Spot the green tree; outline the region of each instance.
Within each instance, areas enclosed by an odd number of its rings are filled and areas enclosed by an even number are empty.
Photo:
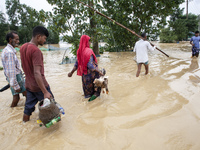
[[[169,25],[172,29],[174,34],[176,35],[177,39],[174,40],[180,41],[185,38],[188,32],[188,30],[186,26],[186,24],[187,20],[183,18],[183,10],[185,9],[182,9],[178,8],[170,17]]]
[[[40,25],[44,25],[45,20],[40,16],[42,16],[46,13],[42,10],[38,12],[34,9],[24,4],[20,4],[18,9],[19,9],[18,11],[20,15],[19,14],[18,20],[19,18],[19,35],[21,39],[22,37],[24,38],[20,41],[23,43],[30,41],[30,40],[32,36],[32,31],[35,26]]]
[[[177,39],[177,37],[173,30],[170,30],[169,26],[168,28],[165,28],[161,29],[160,38],[160,42],[163,43],[172,43],[176,41]]]
[[[194,32],[198,30],[198,16],[194,14],[189,13],[188,16],[187,22],[186,23],[186,27],[188,31],[187,35],[186,36],[186,40],[189,39],[187,38],[192,36],[191,32]],[[186,20],[186,15],[183,15],[183,20],[185,18]]]
[[[0,11],[0,34],[1,32],[0,37],[0,45],[6,45],[7,41],[6,42],[5,36],[8,30],[8,25],[5,20],[6,20],[3,12]]]
[[[163,26],[163,24],[166,24],[166,17],[175,11],[184,0],[167,0],[169,1],[163,0],[125,0],[127,1],[121,0],[102,0],[103,5],[104,9],[102,12],[118,22],[133,30],[137,33],[139,34],[144,31],[154,38],[158,35],[159,31],[159,26]],[[114,24],[111,24],[111,30],[113,34],[113,36],[118,47],[122,50],[126,50],[131,49],[129,48],[133,46],[133,44],[138,38],[124,29]],[[112,45],[113,41],[114,40],[108,40],[108,45]],[[105,19],[105,24],[106,26],[107,22]]]
[[[108,43],[108,48],[110,51],[123,50],[129,50],[133,45],[133,44],[138,38],[127,31],[104,18],[96,14],[90,9],[80,4],[76,1],[70,0],[47,0],[50,4],[55,5],[54,9],[54,13],[51,18],[54,25],[58,32],[63,33],[63,40],[73,44],[75,52],[78,48],[79,39],[82,34],[87,34],[92,37],[94,52],[98,55],[98,40],[104,41]],[[167,0],[169,1],[161,0],[102,0],[81,0],[85,3],[94,8],[113,19],[140,34],[142,31],[146,31],[153,40],[155,40],[159,33],[159,27],[166,25],[166,17],[170,14],[174,12],[184,0]],[[71,35],[68,34],[70,31]]]
[[[121,0],[102,0],[105,9],[104,13],[105,13],[113,19],[138,33],[139,34],[144,31],[154,38],[155,40],[155,38],[159,32],[158,27],[165,23],[166,19],[165,18],[175,10],[184,0],[175,0],[177,1],[171,0],[166,1],[164,0],[125,0],[127,1]],[[133,44],[138,38],[124,29],[119,27],[114,24],[111,24],[112,32],[113,30],[113,35],[118,46],[122,50],[126,50],[131,49],[129,48],[133,46]],[[109,45],[112,42],[108,41]]]
[[[47,40],[48,43],[51,44],[55,44],[59,43],[59,39],[60,41],[59,37],[59,33],[55,31],[49,26],[48,28],[47,26],[47,28],[49,32],[49,36]]]
[[[32,30],[35,26],[40,25],[44,25],[45,21],[47,21],[47,17],[48,13],[47,14],[44,10],[40,10],[39,12],[32,8],[24,4],[20,4],[19,0],[6,0],[6,6],[7,12],[9,19],[8,19],[10,30],[14,30],[18,32],[20,38],[20,42],[23,43],[30,41],[32,34]]]
[[[180,8],[175,11],[174,12],[170,17],[169,25],[172,29],[177,38],[176,40],[180,41],[185,39],[186,41],[188,38],[188,36],[191,36],[191,32],[195,32],[196,29],[197,31],[198,25],[198,19],[197,21],[198,16],[190,13],[188,16],[188,19],[186,19],[186,15],[183,15],[183,10],[185,9],[180,9]]]
[[[73,44],[73,53],[76,54],[76,50],[78,49],[80,38],[82,34],[88,34],[91,38],[93,45],[93,49],[95,54],[99,55],[98,42],[98,36],[97,23],[96,19],[98,16],[94,14],[94,12],[89,9],[86,8],[75,0],[59,0],[61,1],[53,0],[47,0],[50,4],[55,6],[53,14],[50,14],[51,18],[52,18],[51,23],[57,32],[61,33],[63,38],[61,40],[66,41]],[[82,1],[93,7],[97,7],[98,1],[96,0],[84,0]]]

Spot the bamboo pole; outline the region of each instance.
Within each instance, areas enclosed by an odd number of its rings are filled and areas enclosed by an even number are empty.
[[[114,23],[127,30],[138,37],[144,40],[145,40],[145,39],[136,33],[132,30],[119,23],[114,20],[99,12],[90,6],[78,0],[75,0],[78,2],[88,7],[98,14],[110,20]],[[170,56],[158,48],[156,46],[156,49],[168,57]],[[155,45],[150,42],[151,41],[146,40],[153,46]]]

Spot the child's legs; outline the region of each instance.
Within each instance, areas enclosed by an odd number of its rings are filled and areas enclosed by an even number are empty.
[[[141,71],[141,69],[142,63],[139,63],[138,65],[138,69],[136,75],[136,77],[138,77]]]

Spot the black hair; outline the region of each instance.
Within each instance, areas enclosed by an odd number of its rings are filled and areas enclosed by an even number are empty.
[[[146,35],[146,34],[144,31],[141,35],[144,39]]]
[[[14,39],[14,35],[12,34],[17,34],[17,35],[19,34],[15,31],[10,31],[12,32],[7,33],[6,38],[6,40],[9,44],[9,39],[12,38],[10,39]]]
[[[45,27],[41,26],[37,26],[33,29],[32,36],[35,37],[37,35],[45,35],[47,38],[49,36],[49,32],[48,31]]]
[[[196,31],[195,34],[199,33],[199,31]]]

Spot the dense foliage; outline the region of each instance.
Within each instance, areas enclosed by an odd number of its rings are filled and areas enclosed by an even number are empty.
[[[0,37],[0,45],[5,45],[6,43],[6,41],[5,36],[8,28],[8,24],[5,22],[5,18],[4,13],[0,12],[0,34],[1,32]]]
[[[2,19],[0,19],[0,27],[3,26],[0,30],[4,30],[0,33],[4,33],[0,35],[0,39],[2,39],[0,45],[4,45],[6,44],[5,37],[6,33],[10,31],[10,30],[14,30],[18,32],[20,39],[20,43],[22,44],[26,42],[30,41],[30,40],[32,36],[32,30],[35,26],[40,25],[44,25],[48,18],[48,12],[47,14],[44,10],[40,10],[39,12],[32,8],[24,4],[20,4],[19,0],[6,0],[6,7],[8,18],[8,20],[9,21],[5,22],[5,18],[3,13],[1,13],[0,18],[4,18]],[[59,33],[54,31],[50,30],[50,36],[48,39],[48,43],[58,43],[59,41]]]
[[[198,20],[196,15],[192,14],[188,14],[188,19],[185,18],[187,18],[186,15],[183,15],[183,9],[178,9],[170,16],[170,20],[168,21],[169,25],[169,27],[165,29],[162,29],[160,35],[160,41],[163,42],[170,42],[186,40],[193,35],[191,34],[194,33],[198,28]]]
[[[94,11],[74,0],[46,0],[54,7],[52,12],[46,12],[43,10],[38,11],[24,4],[20,4],[19,0],[6,0],[6,6],[8,18],[7,23],[5,20],[5,14],[0,12],[0,30],[2,34],[0,36],[0,45],[5,44],[5,34],[10,30],[14,30],[18,31],[20,38],[22,44],[30,40],[32,28],[38,25],[48,25],[48,29],[50,33],[50,37],[48,39],[48,43],[58,43],[59,39],[59,34],[62,38],[62,40],[72,44],[73,46],[73,52],[75,55],[78,48],[81,35],[86,34],[90,36],[93,44],[92,44],[95,54],[99,55],[99,46],[98,42],[104,42],[108,43],[104,50],[113,51],[118,51],[129,50],[133,48],[135,41],[139,39],[134,35],[105,18],[95,13]],[[109,17],[140,34],[141,32],[145,32],[148,34],[149,40],[157,40],[159,34],[162,42],[172,42],[178,40],[187,39],[192,31],[194,32],[197,28],[197,16],[195,15],[189,14],[188,20],[185,19],[186,17],[179,8],[179,5],[185,0],[125,0],[80,0],[83,2]],[[170,16],[170,21],[166,21],[168,16]],[[102,47],[100,51],[103,51]]]
[[[97,24],[98,19],[96,19],[101,17],[97,16],[92,10],[85,7],[79,3],[75,0],[59,0],[61,1],[55,0],[46,0],[52,5],[54,5],[54,10],[52,15],[51,13],[52,23],[54,26],[51,27],[53,28],[62,35],[62,40],[73,44],[73,52],[75,55],[78,48],[81,35],[86,34],[90,36],[93,44],[93,48],[94,52],[98,55],[99,54],[98,37],[99,30]],[[101,2],[97,0],[82,0],[82,1],[95,8],[99,6],[97,2]]]
[[[163,0],[125,0],[127,1],[121,0],[102,0],[105,11],[104,12],[112,18],[118,22],[133,30],[137,33],[139,34],[142,32],[146,32],[152,41],[153,40],[157,39],[157,37],[159,32],[159,28],[165,25],[166,23],[166,17],[179,7],[179,3],[180,4],[185,0],[167,0],[169,1]],[[122,50],[126,50],[133,46],[135,41],[138,39],[133,35],[127,31],[120,27],[113,24],[110,24],[112,31],[113,36],[117,45],[118,48]],[[113,45],[112,41],[110,37],[108,41],[109,45]],[[105,20],[105,24],[107,23]]]
[[[75,0],[48,0],[49,3],[56,6],[54,9],[54,19],[56,26],[54,27],[60,30],[58,31],[64,34],[63,39],[74,44],[76,50],[78,46],[79,39],[82,34],[87,34],[92,36],[94,52],[98,54],[97,48],[94,42],[103,41],[107,43],[107,48],[109,51],[128,50],[132,47],[137,39],[138,38],[124,29],[111,22],[107,19],[94,13],[91,9],[82,5]],[[166,25],[166,17],[173,13],[179,6],[184,0],[167,0],[169,1],[161,0],[102,0],[81,0],[85,3],[111,18],[140,34],[142,32],[147,32],[151,40],[156,40],[159,33],[160,28]],[[70,31],[71,35],[68,34]]]

